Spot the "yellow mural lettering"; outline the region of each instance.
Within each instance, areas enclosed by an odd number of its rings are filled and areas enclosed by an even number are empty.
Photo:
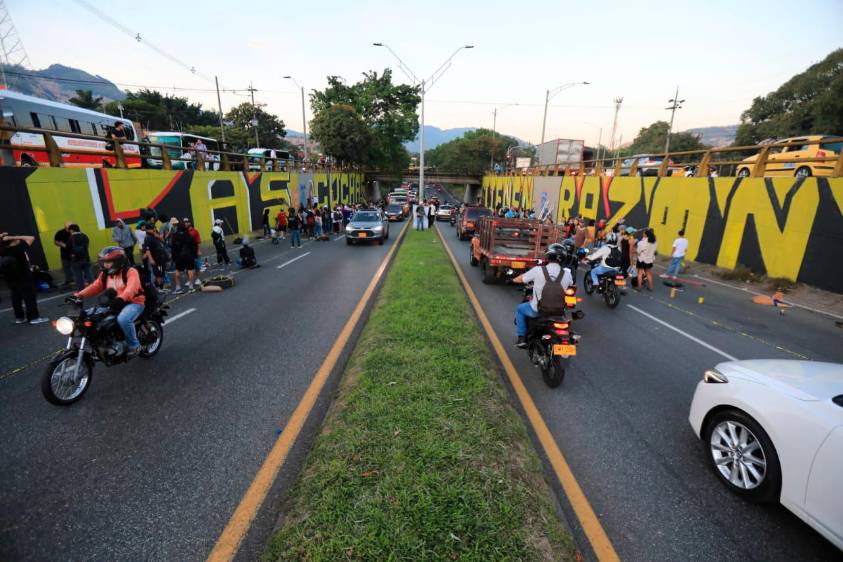
[[[691,260],[696,258],[702,238],[708,212],[710,197],[707,178],[680,178],[667,177],[661,179],[653,194],[653,202],[650,217],[650,225],[654,230],[657,240],[664,241],[659,245],[663,253],[669,251],[669,245],[676,237],[679,230],[684,228],[689,244],[686,255]]]

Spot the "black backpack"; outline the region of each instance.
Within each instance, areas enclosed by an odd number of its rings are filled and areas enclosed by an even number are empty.
[[[614,247],[610,247],[610,254],[605,259],[606,264],[610,267],[616,268],[621,266],[622,262],[622,255],[620,249],[616,246],[612,246]]]
[[[542,293],[537,297],[539,298],[537,308],[540,315],[546,316],[559,315],[564,314],[566,309],[564,289],[561,283],[561,278],[564,274],[564,268],[561,268],[559,273],[555,279],[551,279],[548,270],[546,266],[542,266],[541,269],[546,282],[542,289]]]

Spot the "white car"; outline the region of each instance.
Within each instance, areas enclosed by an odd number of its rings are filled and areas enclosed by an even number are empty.
[[[708,460],[715,473],[731,491],[755,501],[778,501],[843,551],[843,365],[808,361],[764,360],[723,362],[707,372],[698,385],[692,402],[689,419],[696,434],[702,439]]]

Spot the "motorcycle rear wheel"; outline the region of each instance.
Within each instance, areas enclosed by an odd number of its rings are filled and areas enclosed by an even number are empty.
[[[617,289],[614,284],[609,284],[604,294],[604,299],[607,305],[610,309],[614,309],[619,305],[620,301],[620,295]]]
[[[584,289],[586,294],[590,295],[594,293],[595,288],[591,279],[590,273],[586,271],[584,279]]]
[[[565,369],[563,361],[559,356],[551,355],[546,363],[548,368],[542,368],[542,376],[546,385],[551,388],[558,388],[562,383],[565,376]]]
[[[89,388],[92,375],[91,365],[83,359],[79,367],[79,373],[74,373],[79,350],[74,353],[65,353],[56,358],[47,365],[41,381],[41,391],[47,401],[57,406],[67,406],[79,400]]]
[[[147,320],[142,323],[138,332],[138,338],[141,344],[141,349],[139,356],[143,358],[151,358],[160,350],[164,337],[163,328],[161,324],[154,320]]]

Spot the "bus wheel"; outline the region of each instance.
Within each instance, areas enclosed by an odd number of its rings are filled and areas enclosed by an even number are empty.
[[[32,157],[26,154],[25,154],[21,156],[20,166],[23,167],[33,167],[37,166],[37,164]]]

